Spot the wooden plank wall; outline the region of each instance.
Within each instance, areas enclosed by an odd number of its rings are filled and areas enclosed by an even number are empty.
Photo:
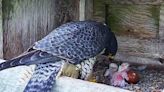
[[[94,5],[93,0],[86,0],[85,5],[85,20],[92,20],[93,16],[93,7]]]
[[[56,27],[65,22],[73,20],[78,20],[79,18],[79,1],[77,0],[2,0],[3,8],[2,7],[3,15],[3,35],[4,35],[3,39],[4,39],[3,46],[4,58],[7,59],[14,57],[20,54],[24,51],[31,45],[36,41],[42,38]]]
[[[160,61],[159,59],[163,57],[164,55],[164,31],[163,24],[162,20],[164,16],[164,12],[163,5],[161,5],[163,1],[161,0],[112,0],[108,0],[104,1],[100,0],[90,0],[93,1],[93,19],[99,21],[103,22],[107,21],[105,19],[106,19],[113,32],[115,32],[117,36],[119,48],[116,56],[116,60],[125,62],[140,63],[144,64],[163,65]],[[108,10],[106,13],[105,10],[105,6],[108,6]],[[106,14],[108,14],[107,18],[105,18]]]
[[[85,20],[85,5],[86,7],[85,3],[86,5],[86,0],[80,0],[79,7],[79,20],[81,21]]]
[[[126,4],[130,5],[128,4],[135,5],[133,4],[138,5],[136,4],[145,5],[159,5],[164,2],[162,1],[164,0],[107,0],[105,1],[111,4],[123,4],[128,5]]]
[[[162,64],[163,62],[164,64],[164,4],[161,4],[160,11],[160,18],[159,25],[160,23],[159,28],[159,51],[160,57],[163,59],[160,59]]]
[[[2,22],[2,2],[1,4],[2,0],[0,0],[0,58],[3,58],[3,35]]]

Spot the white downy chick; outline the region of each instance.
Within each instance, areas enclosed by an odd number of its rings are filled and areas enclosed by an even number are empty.
[[[128,84],[125,80],[125,79],[128,80],[128,77],[127,72],[129,69],[129,64],[127,63],[122,63],[119,67],[117,72],[114,73],[111,80],[111,85],[115,86],[122,87],[126,86]]]
[[[118,65],[114,63],[110,63],[112,64],[109,64],[109,69],[107,69],[104,75],[104,76],[109,78],[110,79],[111,79],[113,75],[118,69]]]

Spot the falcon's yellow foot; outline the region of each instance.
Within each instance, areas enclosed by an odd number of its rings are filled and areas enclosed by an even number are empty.
[[[87,81],[91,82],[95,82],[96,84],[97,81],[96,76],[93,75],[93,74],[89,74],[91,75],[87,78]]]
[[[65,63],[63,67],[61,75],[64,76],[66,76],[74,78],[78,78],[79,76],[80,70],[76,67],[77,66],[69,63]]]
[[[110,55],[109,53],[108,58],[112,60],[114,59],[114,56],[111,54]]]
[[[90,82],[95,82],[96,84],[97,80],[96,77],[93,77],[88,80]]]

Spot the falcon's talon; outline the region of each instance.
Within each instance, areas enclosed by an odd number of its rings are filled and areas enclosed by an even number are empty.
[[[96,77],[90,77],[92,78],[88,79],[89,82],[93,82],[96,83],[97,81]]]

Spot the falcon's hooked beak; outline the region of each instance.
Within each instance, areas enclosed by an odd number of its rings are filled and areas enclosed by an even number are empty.
[[[114,60],[114,54],[113,56],[110,52],[108,56],[107,56],[110,60]]]

